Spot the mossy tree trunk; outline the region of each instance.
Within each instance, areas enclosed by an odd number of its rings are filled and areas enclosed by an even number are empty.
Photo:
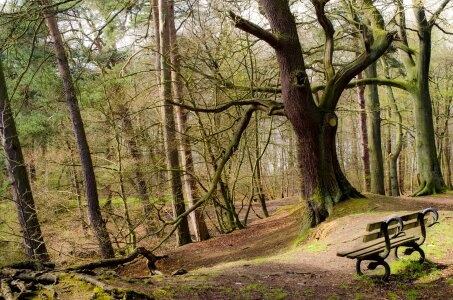
[[[417,54],[409,48],[406,30],[406,26],[405,9],[403,1],[399,0],[398,2],[399,7],[398,24],[400,25],[398,29],[400,38],[404,47],[399,51],[406,69],[406,77],[408,89],[414,100],[414,111],[416,130],[416,145],[418,168],[420,183],[419,188],[412,194],[415,196],[425,195],[444,192],[446,188],[436,150],[434,124],[433,126],[432,104],[429,85],[429,71],[431,56],[431,42],[432,28],[440,15],[450,0],[443,0],[437,9],[428,20],[423,0],[413,0],[413,9],[417,26],[418,46],[418,52]]]
[[[328,217],[334,204],[347,198],[361,195],[351,185],[345,177],[339,166],[336,150],[335,139],[338,123],[335,109],[341,94],[346,87],[350,80],[383,55],[393,39],[379,25],[373,26],[373,43],[367,46],[365,51],[358,56],[355,60],[337,71],[333,68],[334,29],[324,10],[326,1],[311,1],[315,7],[318,20],[324,30],[325,36],[324,60],[327,83],[318,105],[314,100],[308,76],[305,69],[303,54],[294,17],[291,13],[288,0],[261,0],[261,4],[271,27],[272,33],[231,13],[237,27],[262,39],[274,48],[280,70],[280,76],[285,113],[292,125],[297,137],[299,147],[298,151],[299,167],[302,178],[301,183],[302,197],[307,203],[309,210],[308,225],[315,226]],[[371,1],[366,1],[371,8]]]
[[[18,218],[24,241],[24,249],[27,256],[30,260],[39,260],[45,262],[49,261],[49,257],[46,246],[44,242],[31,188],[26,166],[25,164],[21,146],[18,136],[14,119],[11,109],[1,60],[0,61],[0,135],[5,154],[8,175],[11,185],[13,198],[15,202],[18,214]]]
[[[366,106],[367,118],[368,146],[370,165],[370,192],[373,193],[383,195],[385,194],[384,177],[384,165],[382,152],[381,129],[381,123],[380,108],[378,86],[375,84],[371,84],[366,86],[365,108]],[[373,63],[365,70],[366,78],[377,78],[377,67],[376,63]]]
[[[363,165],[364,171],[363,173],[364,177],[364,191],[368,192],[371,190],[370,169],[370,161],[368,147],[368,139],[367,120],[367,116],[365,108],[365,87],[360,85],[357,89],[359,110],[361,110],[360,117],[361,146],[361,157]],[[362,72],[357,75],[357,80],[363,79],[363,75]]]

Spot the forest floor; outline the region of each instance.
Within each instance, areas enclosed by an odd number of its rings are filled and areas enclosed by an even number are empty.
[[[108,283],[118,287],[136,290],[151,295],[157,299],[452,299],[453,291],[453,194],[414,198],[405,197],[395,198],[367,194],[367,199],[355,199],[336,205],[334,213],[325,223],[300,235],[300,206],[296,199],[284,199],[269,202],[271,217],[257,220],[248,225],[246,229],[215,237],[204,242],[190,244],[165,253],[168,257],[158,261],[157,266],[162,275],[149,276],[145,261],[140,259],[128,265],[123,266],[103,278]],[[436,207],[440,214],[439,223],[428,229],[428,239],[422,247],[428,260],[422,265],[409,260],[396,261],[388,259],[393,272],[388,283],[355,275],[355,260],[335,256],[338,250],[350,247],[358,242],[367,223],[382,220],[386,217],[410,211],[420,210],[429,207]],[[64,279],[54,288],[61,299],[95,299],[92,286],[78,287],[78,291],[70,290],[75,284]],[[173,272],[182,269],[187,270],[186,274],[174,276]]]

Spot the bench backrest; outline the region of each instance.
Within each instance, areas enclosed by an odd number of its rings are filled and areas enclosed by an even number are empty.
[[[418,243],[421,245],[424,241],[426,237],[426,227],[432,226],[438,219],[438,211],[434,208],[427,208],[426,210],[420,211],[397,217],[392,217],[384,221],[367,224],[366,231],[370,233],[363,236],[363,242],[367,242],[382,238],[389,239],[389,238],[399,234],[403,231],[418,227],[420,228],[420,233],[421,237]],[[428,224],[429,214],[432,218],[432,222]]]
[[[419,220],[419,216],[420,212],[416,212],[398,217],[403,221],[403,225],[402,229],[401,226],[397,219],[387,224],[387,230],[389,237],[399,233],[400,231],[404,231],[421,225]],[[385,233],[384,227],[388,221],[388,220],[384,221],[367,224],[366,231],[371,232],[363,236],[363,242],[367,242],[384,237]]]

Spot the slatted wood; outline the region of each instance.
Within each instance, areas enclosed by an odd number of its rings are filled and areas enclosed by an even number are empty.
[[[384,233],[380,230],[379,230],[363,236],[363,242],[367,242],[384,237]],[[402,231],[405,231],[409,229],[415,228],[421,225],[417,218],[413,221],[404,223]],[[397,233],[398,231],[398,224],[390,226],[389,225],[388,232],[389,236],[391,236]],[[425,223],[429,220],[426,218],[424,219]],[[413,220],[413,218],[412,218],[408,220]]]
[[[381,228],[381,224],[384,222],[380,221],[382,222],[377,222],[368,224],[366,228],[366,231],[370,232]],[[400,217],[404,222],[407,221],[414,219],[417,219],[418,217],[419,212],[415,212],[415,213],[408,214]]]
[[[392,243],[391,245],[391,249],[401,246],[408,245],[418,240],[420,238],[416,236],[411,236],[411,238],[397,242]],[[370,256],[370,255],[374,255],[383,252],[385,249],[385,245],[380,249],[375,249],[377,250],[367,252],[350,258],[356,258],[363,259]]]
[[[385,236],[383,231],[379,230],[363,236],[363,242],[367,242],[381,238]],[[405,223],[402,230],[403,231],[420,226],[420,222],[417,220],[414,221]],[[391,236],[397,233],[398,231],[398,225],[393,225],[388,227],[388,235]]]
[[[375,246],[384,245],[385,247],[385,240],[386,239],[382,238],[371,242],[363,244],[362,244],[355,248],[337,252],[337,256],[339,256],[343,257],[365,249],[374,248]],[[406,235],[402,236],[391,239],[391,242],[396,242],[412,238],[414,236],[409,236]]]

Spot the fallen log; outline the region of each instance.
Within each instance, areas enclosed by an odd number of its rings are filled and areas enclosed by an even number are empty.
[[[140,254],[148,260],[147,265],[149,269],[151,274],[155,274],[156,269],[155,262],[168,256],[155,256],[152,252],[148,250],[143,247],[137,247],[132,253],[127,256],[118,258],[105,259],[85,264],[73,266],[67,268],[63,271],[75,271],[77,272],[82,271],[85,273],[87,271],[103,267],[114,267],[125,264],[131,262],[136,259]]]
[[[8,269],[28,269],[36,271],[40,271],[46,269],[53,269],[55,268],[55,264],[50,262],[30,261],[26,261],[22,262],[19,262],[4,266],[3,268]]]
[[[40,283],[45,285],[49,285],[49,284],[53,285],[58,283],[58,276],[54,274],[50,274],[46,273],[42,274],[41,272],[24,272],[16,274],[12,277],[15,279],[19,279],[25,281],[35,282]]]
[[[134,299],[140,299],[149,300],[154,299],[153,297],[143,293],[128,289],[119,288],[104,282],[95,277],[88,275],[75,273],[75,277],[80,280],[88,283],[93,285],[97,287],[116,298],[125,299],[123,300]]]

